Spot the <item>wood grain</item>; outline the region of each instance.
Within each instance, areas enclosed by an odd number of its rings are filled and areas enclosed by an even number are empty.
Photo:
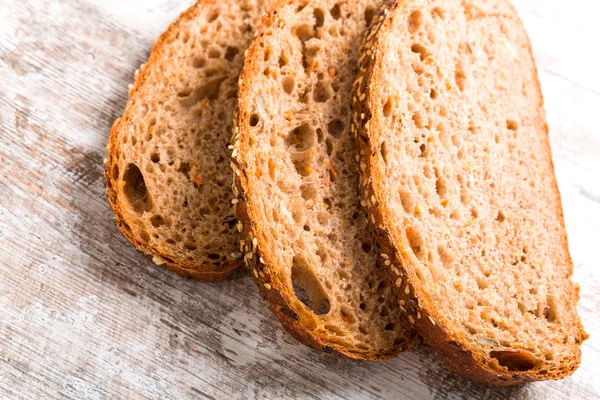
[[[580,315],[591,337],[583,346],[583,364],[573,377],[557,382],[544,382],[506,389],[491,389],[456,378],[444,368],[430,348],[421,344],[394,360],[377,364],[333,358],[301,346],[281,330],[243,270],[221,284],[200,284],[183,279],[157,268],[135,252],[118,231],[105,199],[102,165],[108,133],[114,119],[122,112],[134,71],[146,58],[153,41],[190,2],[177,0],[90,0],[22,1],[0,0],[0,256],[4,262],[0,270],[0,399],[67,398],[79,399],[140,398],[273,399],[286,398],[331,399],[378,398],[435,399],[439,398],[510,399],[592,399],[600,397],[597,369],[600,365],[600,278],[598,244],[600,236],[600,132],[597,121],[600,108],[600,63],[594,48],[600,29],[596,20],[598,6],[586,0],[514,0],[532,39],[545,98],[557,175],[563,199],[572,255],[576,265],[575,278],[581,285]]]

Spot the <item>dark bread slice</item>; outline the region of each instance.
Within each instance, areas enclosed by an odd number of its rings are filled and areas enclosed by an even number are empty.
[[[328,0],[302,1],[278,1],[262,21],[257,36],[248,50],[240,81],[238,127],[234,136],[233,167],[236,180],[234,191],[245,260],[261,293],[285,328],[304,344],[350,358],[373,360],[388,359],[408,347],[413,335],[412,327],[401,316],[397,297],[387,278],[384,262],[376,264],[377,255],[358,196],[358,168],[356,147],[350,131],[352,85],[357,71],[358,45],[375,10],[368,1],[338,2]]]
[[[141,67],[129,92],[130,97],[123,116],[116,121],[111,131],[105,171],[109,203],[113,209],[121,232],[139,251],[153,259],[156,264],[165,266],[181,275],[207,281],[220,280],[242,263],[232,205],[230,159],[228,147],[232,126],[231,116],[236,106],[237,79],[243,63],[243,53],[252,40],[255,24],[266,5],[263,0],[225,1],[204,0],[191,7],[180,16],[156,42],[147,63]]]
[[[450,370],[469,379],[492,385],[509,385],[529,381],[562,378],[573,373],[580,361],[580,345],[586,336],[576,310],[580,287],[571,281],[573,266],[569,253],[559,192],[554,174],[542,96],[527,34],[515,11],[506,0],[469,1],[449,0],[402,0],[390,7],[381,23],[375,25],[361,48],[360,71],[355,84],[354,122],[358,126],[363,195],[382,250],[391,261],[391,272],[408,317],[428,342],[441,354]]]

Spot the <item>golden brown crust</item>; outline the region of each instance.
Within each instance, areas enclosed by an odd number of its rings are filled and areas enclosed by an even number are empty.
[[[236,198],[234,206],[235,214],[238,220],[238,229],[241,235],[240,248],[243,258],[260,293],[282,325],[295,339],[308,346],[327,353],[347,358],[374,361],[381,361],[393,358],[410,346],[415,335],[414,331],[409,335],[383,351],[363,350],[357,351],[336,343],[334,335],[319,334],[309,328],[317,317],[309,311],[295,307],[292,301],[296,296],[281,279],[285,278],[278,276],[278,268],[266,264],[264,259],[270,260],[274,259],[273,254],[266,254],[261,242],[266,235],[262,231],[268,228],[254,223],[256,219],[252,214],[253,206],[248,204],[247,192],[249,186],[247,172],[236,157],[240,138],[250,134],[248,130],[250,115],[243,109],[249,109],[248,103],[252,100],[244,98],[242,94],[246,92],[251,75],[263,73],[260,64],[262,53],[259,47],[259,39],[265,35],[264,31],[275,25],[277,10],[292,1],[286,0],[277,1],[264,17],[256,36],[245,56],[245,64],[239,82],[239,104],[234,119],[236,125],[231,142],[234,143],[232,166],[234,177],[233,193]]]
[[[372,200],[376,190],[373,183],[382,180],[371,156],[375,151],[370,140],[369,126],[371,105],[378,104],[371,92],[371,87],[378,77],[374,71],[380,60],[377,56],[381,37],[391,32],[392,17],[395,10],[405,5],[405,0],[399,0],[388,8],[381,11],[361,47],[361,58],[359,64],[359,72],[354,88],[355,94],[353,98],[353,130],[359,150],[361,169],[361,195],[367,205],[368,217],[384,258],[390,261],[390,274],[401,300],[402,310],[423,337],[442,357],[445,364],[450,370],[467,379],[492,386],[505,386],[534,381],[563,378],[574,373],[580,362],[580,351],[575,359],[568,359],[558,368],[539,373],[539,370],[519,371],[511,371],[499,365],[497,360],[481,353],[471,343],[461,343],[448,325],[437,319],[442,317],[435,312],[436,305],[422,300],[423,288],[413,284],[417,279],[410,267],[403,265],[402,260],[408,249],[402,247],[402,243],[394,243],[388,230],[390,223],[385,217],[386,213],[382,205]],[[554,175],[547,128],[546,124],[544,142]],[[557,217],[561,217],[561,225],[564,233],[564,224],[562,207],[559,200],[556,212]],[[580,328],[579,334],[583,341],[588,335]],[[555,179],[552,188],[555,193],[559,193]],[[567,246],[566,233],[561,240],[563,246]],[[569,277],[572,273],[572,264],[569,256]],[[540,89],[539,105],[541,109],[543,102]],[[531,46],[528,41],[530,55],[534,64]],[[539,81],[535,82],[539,89]]]
[[[118,228],[139,252],[157,264],[165,267],[183,277],[209,282],[221,280],[241,265],[240,260],[233,260],[229,259],[216,268],[208,262],[200,263],[196,260],[191,261],[166,252],[158,248],[152,247],[138,239],[127,222],[126,218],[128,206],[124,204],[118,182],[111,175],[112,166],[117,163],[115,150],[119,148],[118,140],[122,131],[132,123],[132,115],[131,106],[137,98],[146,96],[146,92],[142,90],[149,76],[158,66],[159,62],[164,56],[165,50],[176,38],[183,24],[199,16],[200,11],[199,7],[211,4],[216,0],[202,0],[189,8],[180,15],[158,39],[154,44],[148,62],[142,65],[136,75],[134,84],[129,88],[129,98],[123,116],[116,120],[111,130],[108,146],[108,156],[105,167],[105,175],[107,187],[107,199],[109,204],[114,211]]]

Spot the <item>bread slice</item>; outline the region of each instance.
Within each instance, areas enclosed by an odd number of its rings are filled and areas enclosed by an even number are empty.
[[[569,255],[559,192],[554,174],[541,92],[527,34],[513,8],[504,0],[473,1],[445,0],[398,0],[370,33],[362,48],[360,71],[356,81],[354,122],[358,125],[363,192],[385,259],[390,260],[393,279],[410,321],[442,356],[450,369],[469,379],[492,385],[509,385],[527,381],[562,378],[573,373],[580,361],[580,345],[587,336],[577,315],[578,286],[571,281],[573,266]]]
[[[127,239],[140,251],[153,259],[157,264],[165,266],[184,276],[206,281],[220,280],[242,263],[232,205],[229,141],[232,127],[231,117],[235,109],[238,76],[243,62],[243,53],[252,40],[255,23],[267,4],[261,0],[205,0],[191,7],[180,16],[157,41],[146,64],[142,66],[129,93],[130,97],[123,116],[116,121],[111,131],[105,172],[108,192],[108,200],[115,213],[118,226]]]
[[[351,358],[377,360],[388,359],[407,347],[413,334],[409,324],[400,317],[398,298],[388,280],[382,263],[376,263],[377,251],[370,236],[358,196],[358,164],[355,159],[357,152],[350,130],[352,85],[357,69],[359,43],[378,3],[362,0],[350,2],[293,0],[277,2],[263,20],[257,36],[248,50],[240,81],[238,127],[234,136],[233,167],[237,185],[234,190],[245,259],[262,294],[285,328],[306,345]]]

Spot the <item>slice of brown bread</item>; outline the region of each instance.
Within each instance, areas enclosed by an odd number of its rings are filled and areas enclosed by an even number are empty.
[[[123,116],[116,121],[110,135],[106,173],[109,203],[115,212],[118,226],[127,239],[141,252],[181,275],[207,281],[220,280],[242,263],[232,205],[229,141],[231,137],[232,115],[236,105],[237,79],[243,63],[243,53],[252,40],[255,23],[267,6],[264,0],[205,0],[191,7],[180,16],[157,41],[146,64],[142,66],[129,93],[130,97]]]
[[[393,278],[411,322],[433,347],[439,351],[450,369],[469,379],[493,385],[508,385],[527,381],[562,378],[573,373],[580,361],[580,345],[587,336],[577,315],[578,286],[570,280],[573,268],[568,249],[559,192],[555,179],[541,92],[527,34],[513,8],[504,0],[473,1],[447,0],[405,0],[396,2],[369,34],[362,47],[360,69],[355,88],[354,122],[358,125],[363,192],[385,259],[390,259]]]
[[[245,259],[262,294],[285,328],[306,345],[351,358],[381,360],[392,357],[409,345],[413,332],[408,322],[402,320],[397,296],[390,284],[384,266],[376,263],[377,256],[358,197],[358,164],[355,159],[357,152],[350,130],[352,84],[357,71],[358,47],[376,3],[363,0],[351,2],[323,0],[307,1],[278,1],[263,20],[257,36],[248,50],[240,81],[238,127],[234,136],[233,167],[236,180],[236,213],[243,239],[241,243]]]

